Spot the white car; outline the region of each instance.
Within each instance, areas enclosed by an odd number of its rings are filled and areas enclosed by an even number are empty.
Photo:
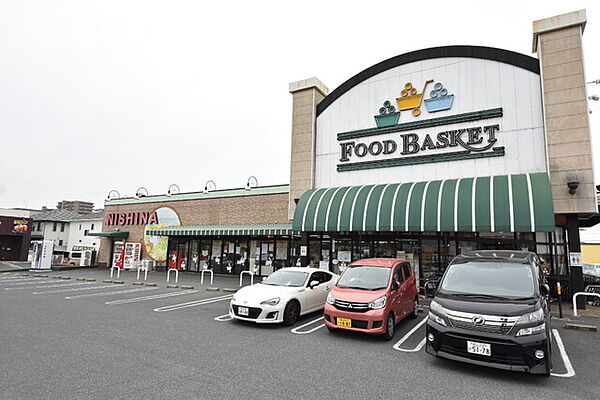
[[[260,323],[278,323],[282,322],[286,325],[293,325],[301,315],[323,309],[328,295],[339,276],[321,269],[302,267],[292,267],[278,270],[271,274],[260,283],[245,287],[239,290],[233,297],[230,304],[229,315],[235,319]]]

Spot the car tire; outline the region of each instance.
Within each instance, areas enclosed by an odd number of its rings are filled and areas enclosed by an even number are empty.
[[[286,306],[284,311],[283,320],[284,325],[290,326],[295,324],[299,317],[300,311],[300,307],[298,302],[291,300]]]
[[[416,319],[418,316],[418,298],[415,298],[413,302],[413,309],[409,315],[409,318],[414,319]]]
[[[389,341],[393,338],[395,330],[395,320],[394,316],[391,312],[387,317],[386,322],[386,330],[382,337],[384,340]]]

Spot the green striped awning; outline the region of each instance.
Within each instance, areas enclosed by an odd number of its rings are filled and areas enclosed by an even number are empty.
[[[513,232],[550,232],[555,230],[552,196],[548,175],[544,172],[531,174],[509,175],[404,183],[325,188],[309,190],[301,196],[294,215],[293,226],[294,231],[325,232],[352,231],[414,231]]]
[[[165,227],[149,230],[147,234],[153,236],[231,236],[264,235],[290,235],[293,233],[291,224],[247,224],[245,225],[216,225],[194,226],[179,226]]]

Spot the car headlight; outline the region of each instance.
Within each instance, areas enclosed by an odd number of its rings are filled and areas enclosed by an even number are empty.
[[[327,300],[326,300],[328,304],[333,304],[335,303],[335,299],[330,292],[327,297]]]
[[[385,307],[387,302],[387,295],[385,295],[369,303],[369,308],[374,309],[381,309]]]
[[[431,312],[442,316],[446,316],[446,314],[447,314],[445,310],[440,304],[435,301],[432,301],[429,307]]]
[[[276,305],[280,302],[280,298],[278,297],[270,299],[269,299],[262,302],[259,304],[270,305]]]
[[[536,323],[541,322],[544,320],[544,313],[542,309],[541,308],[533,312],[522,315],[517,322],[517,324],[532,324]]]
[[[545,329],[545,323],[541,323],[543,324],[537,326],[525,328],[520,329],[517,333],[516,335],[517,337],[522,336],[526,336],[540,333],[544,331]]]
[[[435,314],[433,314],[430,310],[428,317],[429,315],[429,319],[443,326],[447,326],[447,325],[444,319],[441,317]]]

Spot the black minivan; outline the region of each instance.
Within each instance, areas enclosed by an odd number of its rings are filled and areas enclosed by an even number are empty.
[[[549,376],[552,368],[551,353],[550,315],[548,301],[549,289],[542,270],[539,257],[533,252],[485,250],[465,253],[455,257],[444,273],[430,306],[426,336],[426,353],[445,358],[508,370],[520,371]]]

